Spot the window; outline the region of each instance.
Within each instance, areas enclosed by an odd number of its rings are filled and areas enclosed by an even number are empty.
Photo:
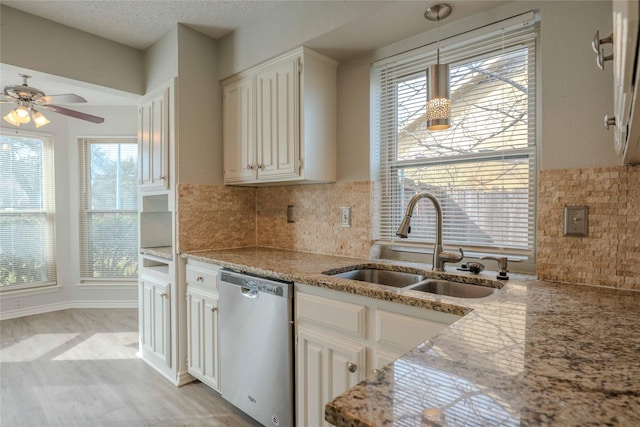
[[[135,138],[111,138],[107,139],[80,139],[81,165],[81,202],[80,225],[81,230],[80,271],[81,280],[136,280],[138,267],[137,255],[138,251],[137,170],[137,144]]]
[[[0,286],[4,289],[11,289],[56,284],[56,276],[54,204],[53,141],[49,137],[21,132],[2,130],[0,135]]]
[[[428,201],[418,203],[412,219],[412,231],[408,239],[399,240],[395,235],[409,200],[416,192],[429,191],[441,201],[444,216],[443,241],[449,247],[459,246],[476,253],[499,253],[533,257],[535,244],[536,110],[536,29],[532,13],[515,19],[516,23],[503,23],[457,39],[451,39],[441,47],[441,61],[451,64],[452,128],[442,131],[426,131],[426,68],[436,60],[435,48],[431,46],[380,61],[372,68],[374,93],[372,99],[373,123],[378,125],[373,134],[378,173],[376,199],[378,210],[375,220],[376,243],[389,246],[414,246],[431,248],[435,239],[435,211]]]

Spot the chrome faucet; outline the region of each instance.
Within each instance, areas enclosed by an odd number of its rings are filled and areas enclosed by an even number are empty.
[[[397,230],[396,235],[401,238],[407,238],[410,231],[410,222],[415,206],[420,199],[426,198],[430,200],[435,208],[437,217],[436,228],[436,239],[433,256],[432,269],[436,271],[445,271],[445,262],[458,262],[462,260],[465,255],[460,247],[460,254],[443,251],[442,242],[442,231],[443,217],[441,205],[439,201],[433,194],[426,192],[420,192],[413,196],[408,203],[405,216]]]

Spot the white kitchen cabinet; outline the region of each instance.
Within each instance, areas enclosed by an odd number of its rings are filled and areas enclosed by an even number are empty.
[[[296,283],[296,367],[297,425],[329,425],[324,422],[324,406],[331,400],[371,374],[373,370],[382,368],[422,342],[426,341],[460,317],[454,315],[326,289]]]
[[[283,60],[262,69],[256,74],[256,143],[258,163],[256,172],[261,180],[277,180],[294,179],[298,176],[300,165],[300,149],[298,126],[299,116],[299,84],[300,56]]]
[[[224,159],[224,175],[225,183],[240,182],[250,182],[256,179],[255,166],[256,162],[254,114],[254,78],[249,77],[238,79],[224,86],[223,91],[223,107],[224,115],[223,138],[225,142],[223,155]]]
[[[173,130],[170,117],[173,87],[170,83],[168,86],[162,87],[144,96],[139,104],[138,111],[138,134],[139,156],[139,185],[141,190],[166,190],[169,186],[169,156],[170,134]]]
[[[334,336],[322,334],[309,329],[299,328],[297,336],[296,362],[297,394],[297,425],[314,426],[330,426],[324,419],[324,405],[365,378],[366,347],[362,344],[340,339]]]
[[[219,391],[219,359],[218,336],[218,275],[216,267],[209,268],[187,265],[186,269],[187,283],[187,367],[190,374],[215,390]]]
[[[166,366],[171,366],[171,284],[167,282],[154,277],[146,276],[140,276],[140,303],[141,334],[140,338],[141,350],[151,360]]]
[[[254,185],[281,182],[330,182],[336,180],[336,62],[305,48],[300,48],[225,80],[223,84],[223,133],[224,155],[224,183],[234,185]]]
[[[217,391],[219,386],[218,327],[218,297],[192,288],[187,287],[187,367],[189,373]]]

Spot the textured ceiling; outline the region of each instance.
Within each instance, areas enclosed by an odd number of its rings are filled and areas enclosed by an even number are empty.
[[[178,23],[182,23],[213,38],[220,38],[250,19],[264,13],[276,5],[279,1],[249,1],[241,0],[223,1],[211,0],[205,1],[179,0],[175,1],[149,0],[122,1],[106,0],[81,1],[75,0],[41,0],[17,1],[3,0],[1,4],[68,26],[142,50],[147,48]]]

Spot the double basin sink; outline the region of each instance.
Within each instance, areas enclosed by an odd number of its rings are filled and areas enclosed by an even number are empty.
[[[502,287],[502,283],[492,281],[486,285],[471,284],[438,278],[433,278],[417,273],[398,271],[379,268],[366,267],[368,268],[356,268],[346,271],[332,273],[331,271],[323,273],[335,277],[383,285],[415,291],[461,298],[483,298],[491,295],[498,289]]]

